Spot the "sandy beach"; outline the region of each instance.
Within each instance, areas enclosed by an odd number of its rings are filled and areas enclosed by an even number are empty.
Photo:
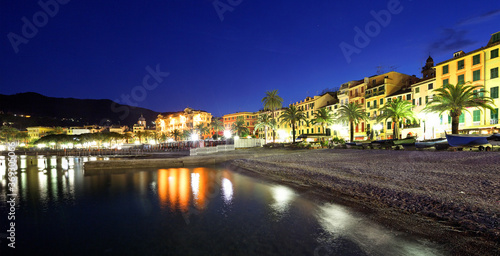
[[[453,255],[500,255],[500,154],[496,152],[448,152],[326,149],[320,150],[282,150],[262,149],[264,155],[229,161],[228,164],[244,172],[278,182],[295,186],[305,191],[312,192],[327,199],[349,205],[362,211],[366,211],[373,218],[393,228],[407,232],[418,234],[444,244]],[[264,151],[275,151],[270,155]]]

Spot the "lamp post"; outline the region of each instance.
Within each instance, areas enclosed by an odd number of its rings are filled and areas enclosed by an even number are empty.
[[[376,132],[377,131],[378,134],[380,134],[381,129],[382,131],[383,126],[379,123],[377,123],[377,124],[373,126],[373,128]],[[377,135],[377,139],[381,139],[378,137]]]

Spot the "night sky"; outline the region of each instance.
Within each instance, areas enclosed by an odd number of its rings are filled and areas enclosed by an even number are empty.
[[[36,1],[14,0],[1,0],[0,5],[0,32],[1,36],[0,59],[0,95],[32,91],[48,96],[115,100],[123,104],[131,103],[160,112],[183,110],[186,106],[207,111],[217,116],[240,111],[256,111],[262,108],[261,100],[267,90],[278,89],[285,105],[317,94],[326,88],[334,88],[347,81],[361,79],[375,74],[378,66],[395,67],[398,72],[420,76],[420,70],[429,54],[438,62],[449,59],[456,50],[468,52],[485,45],[492,34],[500,30],[500,1],[353,1],[205,0],[94,1],[42,0],[49,7],[42,7]],[[369,41],[355,40],[356,27],[364,31],[369,25]],[[343,41],[352,52],[347,59],[340,46]],[[380,13],[380,22],[371,13]],[[39,31],[29,30],[32,25]]]

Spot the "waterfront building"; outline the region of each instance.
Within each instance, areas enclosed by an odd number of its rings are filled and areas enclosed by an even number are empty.
[[[55,132],[55,128],[53,127],[35,126],[37,127],[28,127],[27,129],[30,140],[36,140],[52,132]]]
[[[331,128],[327,127],[324,131],[322,126],[318,124],[313,124],[314,114],[316,111],[329,105],[336,104],[338,100],[335,92],[328,92],[321,95],[312,97],[307,97],[303,100],[290,104],[290,106],[294,106],[305,114],[306,120],[299,122],[296,126],[296,139],[300,136],[303,138],[316,138],[330,136]],[[277,138],[281,141],[292,141],[292,128],[290,124],[278,122],[277,131]],[[281,116],[285,109],[284,108],[277,111],[277,117]]]
[[[366,131],[369,131],[378,134],[379,139],[387,139],[392,138],[392,123],[388,122],[385,124],[376,122],[377,116],[380,115],[380,108],[386,103],[389,98],[407,97],[411,98],[411,90],[409,90],[411,84],[418,81],[418,77],[408,75],[393,71],[386,73],[365,78],[362,84],[358,85],[350,90],[350,102],[358,102],[359,104],[363,104],[369,118],[365,128],[364,121],[355,126],[354,139],[357,140],[364,140],[368,138]],[[354,91],[354,89],[358,89],[358,91]],[[410,93],[410,97],[406,95]],[[357,92],[361,95],[356,95]],[[351,93],[353,96],[351,99]]]
[[[109,127],[109,132],[113,132],[121,134],[125,134],[129,129],[129,127],[127,126],[113,125]]]
[[[146,128],[146,121],[142,114],[141,113],[141,117],[139,118],[137,123],[133,125],[133,133],[135,133],[140,132],[138,131],[144,132]]]
[[[436,82],[438,89],[446,84],[453,84],[470,82],[474,85],[483,85],[486,92],[488,92],[487,96],[492,97],[497,108],[500,104],[499,94],[500,80],[499,76],[500,62],[499,52],[500,44],[500,31],[492,35],[486,46],[480,48],[467,53],[463,51],[458,51],[453,54],[453,58],[441,62],[436,65]],[[476,108],[471,108],[463,112],[459,119],[459,130],[464,133],[487,133],[498,132],[500,128],[498,124],[498,111],[485,110]],[[446,126],[446,132],[451,132],[451,118],[447,112],[440,116],[440,124]]]
[[[88,125],[84,126],[84,129],[88,129],[90,132],[91,133],[95,133],[102,132],[105,128],[106,127],[102,127],[95,125]]]
[[[89,133],[91,133],[90,129],[88,129],[84,127],[70,127],[66,129],[66,133],[69,135],[79,135]]]
[[[255,124],[257,120],[259,112],[236,112],[238,113],[233,113],[225,115],[224,115],[222,119],[225,130],[231,130],[232,125],[239,119],[243,120],[245,125],[249,130],[249,135],[252,135],[254,131]]]
[[[184,131],[192,131],[198,124],[203,124],[207,127],[209,127],[212,118],[212,114],[205,111],[199,110],[195,110],[188,107],[182,111],[173,113],[163,114],[159,114],[155,122],[156,124],[156,132],[167,134],[169,137],[173,131],[178,130],[182,133]]]

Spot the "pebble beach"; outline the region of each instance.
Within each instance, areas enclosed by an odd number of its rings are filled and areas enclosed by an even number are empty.
[[[272,154],[266,154],[250,158],[232,160],[228,164],[242,171],[275,181],[295,186],[304,191],[312,192],[331,200],[341,202],[370,213],[373,218],[396,229],[421,235],[444,244],[453,255],[500,255],[500,152],[453,152],[373,150],[323,149],[319,150],[277,150]]]

